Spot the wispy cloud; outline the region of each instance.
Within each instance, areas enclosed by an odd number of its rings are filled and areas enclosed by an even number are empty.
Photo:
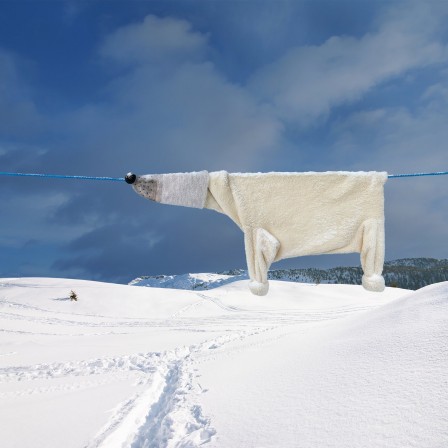
[[[448,56],[446,44],[440,40],[435,31],[448,15],[448,8],[435,11],[425,4],[412,2],[406,10],[402,7],[398,16],[394,7],[383,15],[376,31],[369,32],[360,38],[345,36],[334,36],[321,45],[296,47],[291,49],[275,62],[263,68],[253,76],[250,85],[251,90],[274,106],[279,116],[288,121],[304,125],[312,124],[321,117],[328,115],[333,108],[345,103],[359,100],[365,94],[379,84],[412,70],[446,62]]]
[[[172,60],[177,66],[183,62],[203,59],[208,47],[206,35],[193,30],[191,24],[186,20],[171,18],[160,18],[149,14],[139,23],[123,26],[107,37],[100,48],[100,54],[104,57],[108,57],[121,64],[144,63],[155,64],[166,63]]]

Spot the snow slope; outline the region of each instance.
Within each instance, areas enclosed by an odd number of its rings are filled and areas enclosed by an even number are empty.
[[[440,448],[448,446],[448,282],[441,283],[413,292],[388,287],[384,293],[370,293],[355,285],[315,285],[272,281],[269,296],[257,297],[248,292],[246,281],[235,282],[210,291],[188,291],[127,286],[66,279],[25,278],[0,280],[0,447],[198,447],[411,447]],[[78,293],[78,303],[67,299],[72,288]]]
[[[163,275],[139,277],[131,281],[128,285],[137,286],[163,288],[193,290],[204,290],[216,288],[235,281],[244,279],[248,279],[246,271],[242,271],[239,275],[231,275],[212,273],[195,273],[171,275]]]

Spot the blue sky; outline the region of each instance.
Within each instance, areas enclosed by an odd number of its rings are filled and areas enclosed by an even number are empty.
[[[448,1],[283,1],[279,0],[199,1],[0,1],[0,171],[29,172],[121,177],[130,170],[139,174],[204,170],[271,171],[383,170],[396,173],[448,170]],[[145,201],[123,183],[1,177],[0,276],[34,276],[67,277],[126,282],[140,275],[217,271],[245,266],[242,233],[228,218],[210,211],[165,206]],[[407,257],[448,257],[448,223],[447,176],[390,180],[386,185],[386,260]],[[358,265],[359,255],[299,257],[276,264],[272,267]]]

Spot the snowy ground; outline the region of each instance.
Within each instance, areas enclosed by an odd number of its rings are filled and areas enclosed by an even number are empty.
[[[389,288],[383,293],[370,293],[357,286],[272,282],[268,297],[252,297],[245,281],[202,292],[150,288],[61,279],[25,278],[0,280],[0,446],[5,448],[136,447],[249,447],[440,448],[448,447],[448,281],[413,292]],[[78,293],[79,302],[68,301],[71,288]]]

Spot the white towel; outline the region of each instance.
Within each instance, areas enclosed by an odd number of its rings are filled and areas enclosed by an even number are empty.
[[[209,173],[208,186],[204,187],[205,181],[188,181],[184,185],[194,185],[196,189],[193,195],[197,200],[192,201],[190,193],[174,189],[176,194],[163,196],[164,203],[190,206],[205,207],[228,215],[244,232],[247,263],[250,279],[250,289],[254,294],[265,295],[268,291],[267,273],[272,262],[291,257],[321,254],[359,252],[364,273],[362,280],[363,287],[372,291],[381,291],[385,288],[382,273],[384,258],[384,184],[388,178],[386,172],[259,173],[249,174],[220,172]],[[161,196],[153,193],[154,188],[143,190],[149,176],[137,177],[135,190],[147,198],[161,202]],[[171,177],[157,178],[157,191],[165,189],[165,182],[171,182]],[[197,178],[200,173],[183,173],[182,176]]]

